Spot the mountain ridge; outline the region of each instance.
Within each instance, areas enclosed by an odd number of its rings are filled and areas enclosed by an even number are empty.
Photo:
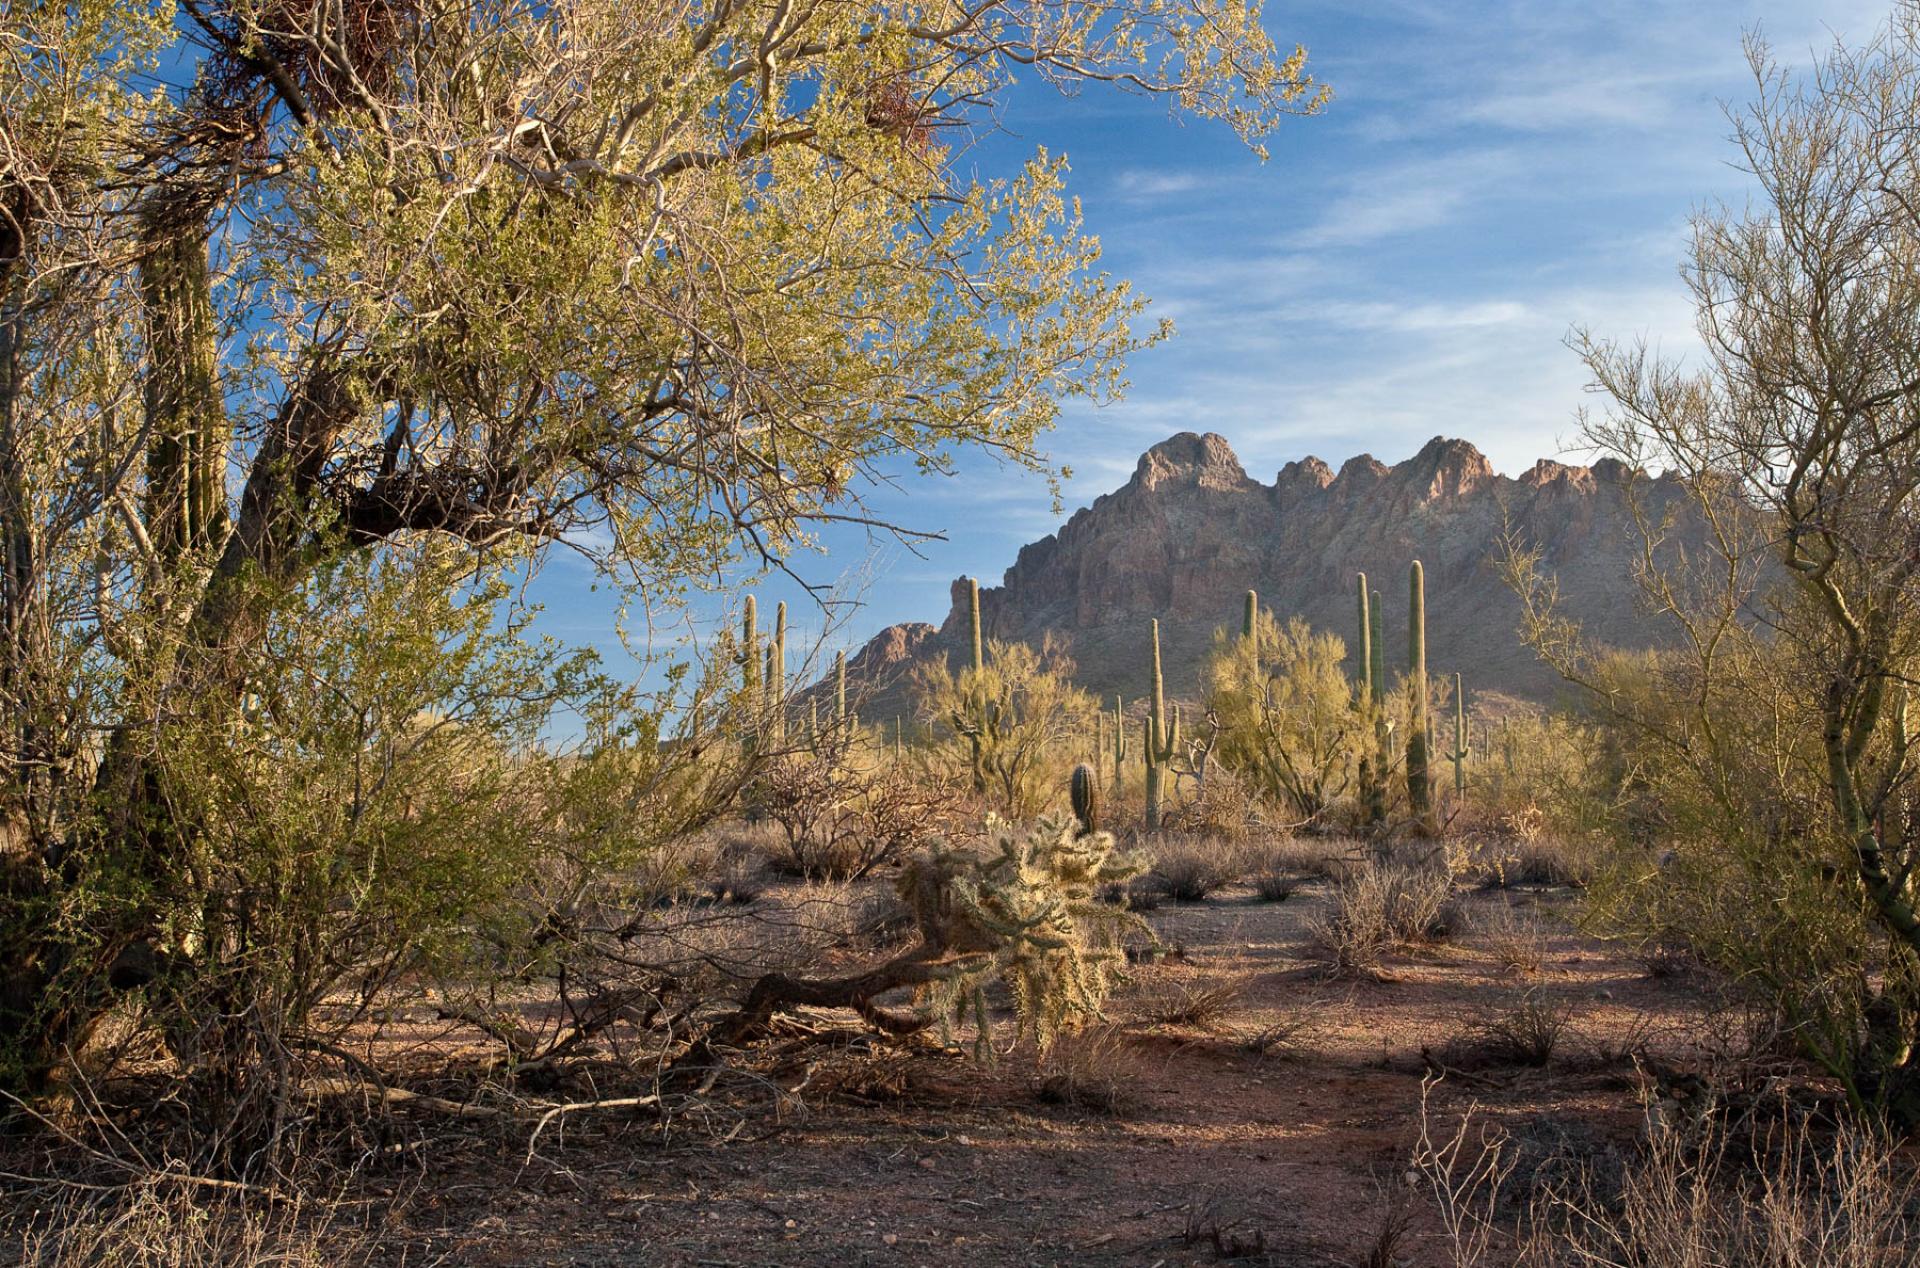
[[[1658,646],[1661,632],[1638,614],[1632,567],[1639,548],[1629,489],[1656,515],[1685,506],[1685,488],[1671,476],[1648,477],[1606,457],[1586,467],[1543,458],[1517,477],[1504,476],[1467,440],[1436,436],[1411,457],[1389,466],[1362,452],[1334,468],[1313,455],[1285,463],[1269,485],[1249,476],[1224,436],[1182,431],[1143,452],[1128,482],[1075,511],[1057,531],[1022,547],[998,585],[980,589],[986,637],[1035,644],[1051,632],[1077,661],[1076,680],[1105,699],[1143,694],[1148,680],[1147,621],[1160,619],[1169,692],[1194,698],[1215,629],[1236,626],[1249,587],[1282,621],[1295,615],[1346,640],[1352,660],[1356,573],[1365,572],[1384,600],[1388,666],[1395,671],[1404,656],[1407,566],[1418,557],[1426,572],[1430,672],[1463,674],[1469,686],[1547,702],[1563,694],[1562,683],[1518,639],[1519,604],[1492,568],[1505,532],[1542,548],[1542,567],[1559,577],[1565,610],[1602,641],[1621,647]],[[869,719],[907,712],[906,684],[913,668],[945,653],[958,662],[967,643],[966,578],[954,581],[950,609],[938,626],[915,621],[887,627],[849,660],[849,675],[862,689]],[[1679,540],[1699,535],[1696,523],[1681,515]]]

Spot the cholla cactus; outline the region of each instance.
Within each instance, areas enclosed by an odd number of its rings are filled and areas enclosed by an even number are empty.
[[[990,1057],[990,1018],[984,988],[995,977],[1005,982],[1012,996],[1019,1034],[1045,1049],[1059,1033],[1098,1018],[1115,975],[1124,962],[1121,938],[1129,931],[1149,932],[1137,915],[1098,900],[1099,888],[1140,875],[1144,861],[1118,852],[1111,833],[1082,831],[1072,819],[1047,817],[1022,830],[989,815],[986,842],[975,850],[936,848],[903,868],[898,889],[919,926],[923,950],[935,958],[922,1000],[950,1039],[952,1025],[971,1015],[977,1026],[976,1055]]]
[[[1164,776],[1179,748],[1180,720],[1177,705],[1169,712],[1165,704],[1158,623],[1156,619],[1152,622],[1151,691],[1150,713],[1144,724],[1144,755],[1146,763],[1146,830],[1157,833],[1161,820],[1160,805]]]

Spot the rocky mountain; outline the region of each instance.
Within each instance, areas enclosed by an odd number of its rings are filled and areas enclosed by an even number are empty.
[[[1390,467],[1363,453],[1334,470],[1315,457],[1288,463],[1268,485],[1248,476],[1225,438],[1188,432],[1172,436],[1143,454],[1128,484],[1076,512],[1058,532],[1024,547],[998,587],[981,588],[986,636],[1035,644],[1052,631],[1074,656],[1081,685],[1103,696],[1137,697],[1148,688],[1148,619],[1160,619],[1169,691],[1193,697],[1215,629],[1237,626],[1249,587],[1282,619],[1296,615],[1353,643],[1355,573],[1364,571],[1384,599],[1389,670],[1404,662],[1408,562],[1420,558],[1426,574],[1430,673],[1463,673],[1469,687],[1550,702],[1562,694],[1561,682],[1517,637],[1518,605],[1493,566],[1504,531],[1543,549],[1543,567],[1558,576],[1565,610],[1606,643],[1635,648],[1660,642],[1655,626],[1641,615],[1631,569],[1639,542],[1628,503],[1629,469],[1609,459],[1584,468],[1543,459],[1516,479],[1497,474],[1473,444],[1436,436],[1413,457]],[[967,655],[966,586],[955,580],[952,607],[939,627],[915,623],[889,627],[849,661],[871,719],[905,710],[903,687],[911,668],[934,657]],[[1671,478],[1635,480],[1640,501],[1657,509],[1684,505],[1684,490]]]

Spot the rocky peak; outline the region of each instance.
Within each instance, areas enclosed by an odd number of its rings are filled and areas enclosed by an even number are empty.
[[[1215,433],[1181,432],[1157,444],[1141,455],[1131,482],[1132,486],[1145,491],[1154,491],[1170,487],[1194,487],[1226,491],[1236,491],[1255,486],[1227,441]]]
[[[1467,496],[1490,485],[1495,478],[1495,473],[1486,457],[1468,441],[1435,436],[1413,457],[1395,466],[1391,473],[1394,479],[1408,486],[1418,500],[1431,501]]]

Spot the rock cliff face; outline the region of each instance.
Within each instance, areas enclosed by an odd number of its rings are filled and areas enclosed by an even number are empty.
[[[1353,643],[1355,572],[1365,572],[1384,600],[1389,671],[1404,662],[1408,562],[1422,559],[1426,576],[1430,673],[1465,675],[1468,685],[1548,702],[1562,694],[1560,682],[1517,639],[1518,603],[1494,571],[1503,531],[1543,549],[1543,567],[1558,576],[1564,608],[1598,638],[1621,647],[1656,646],[1663,638],[1639,613],[1631,570],[1639,542],[1627,498],[1628,469],[1608,459],[1587,468],[1543,460],[1517,479],[1499,475],[1468,442],[1435,437],[1413,457],[1389,468],[1363,453],[1334,471],[1314,457],[1286,464],[1270,486],[1248,476],[1222,436],[1180,433],[1146,451],[1128,484],[1075,513],[1058,533],[1024,547],[998,587],[981,589],[987,637],[1034,643],[1053,631],[1076,658],[1079,683],[1105,697],[1141,695],[1147,683],[1147,621],[1159,617],[1170,692],[1194,696],[1214,630],[1237,626],[1248,587],[1282,620],[1296,615]],[[964,582],[955,581],[952,607],[938,630],[919,624],[890,627],[849,664],[867,689],[869,719],[905,710],[901,685],[912,666],[949,653],[958,665],[967,637]],[[1640,501],[1654,508],[1684,506],[1684,490],[1671,479],[1636,481]]]

